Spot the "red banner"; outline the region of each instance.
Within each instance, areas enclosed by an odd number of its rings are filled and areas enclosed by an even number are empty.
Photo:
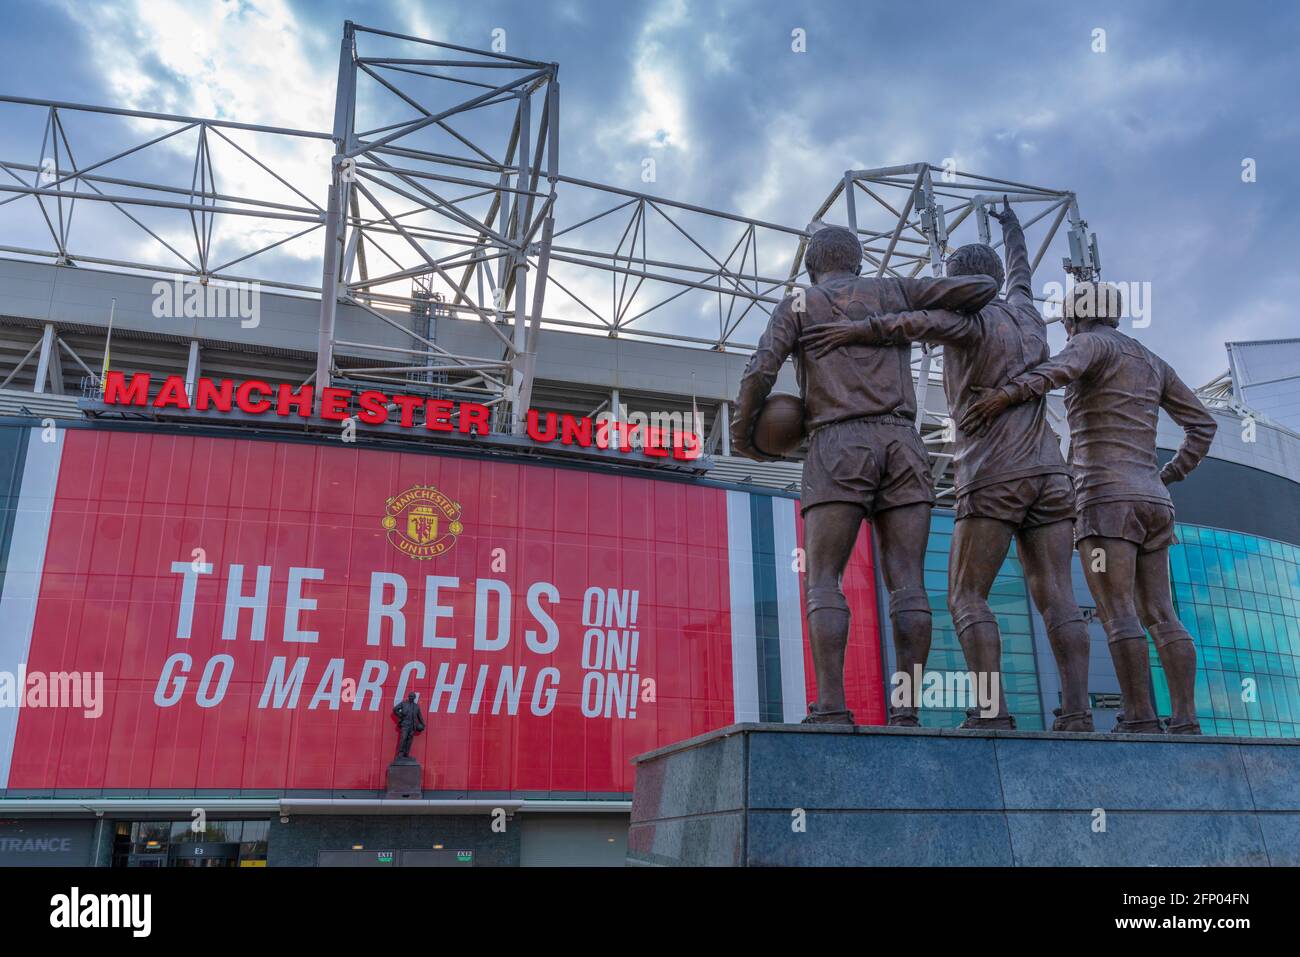
[[[27,668],[30,673],[103,673],[102,714],[68,708],[24,707],[17,725],[8,788],[75,788],[379,790],[398,740],[391,707],[407,691],[417,691],[428,729],[412,746],[429,790],[595,795],[631,792],[633,756],[734,721],[733,642],[731,603],[733,573],[753,577],[753,567],[730,567],[727,491],[691,483],[473,457],[391,452],[333,445],[75,429],[66,431]],[[872,606],[857,623],[850,678],[861,720],[879,719],[881,689],[868,549],[864,543],[850,570],[855,602]],[[774,507],[793,513],[797,503],[779,498]]]

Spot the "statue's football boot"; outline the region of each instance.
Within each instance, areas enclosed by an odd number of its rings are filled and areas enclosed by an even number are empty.
[[[800,723],[805,724],[825,724],[855,726],[852,711],[846,710],[824,711],[817,709],[816,701],[808,704],[808,714]]]
[[[914,707],[898,707],[890,706],[887,722],[888,726],[897,727],[919,727],[918,709]]]
[[[957,727],[968,730],[978,729],[991,730],[1016,730],[1016,725],[1013,715],[1008,714],[991,717],[981,717],[979,708],[970,708],[966,710],[967,718]]]
[[[1061,708],[1052,710],[1055,717],[1051,730],[1055,732],[1091,732],[1095,731],[1092,712],[1086,709],[1082,711],[1063,714]]]
[[[1116,724],[1111,733],[1132,734],[1140,733],[1159,734],[1164,733],[1163,725],[1159,718],[1155,718],[1145,721],[1130,721],[1126,719],[1123,712],[1119,712],[1116,717]]]

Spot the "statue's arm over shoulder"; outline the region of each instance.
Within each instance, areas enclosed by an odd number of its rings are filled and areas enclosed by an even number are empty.
[[[977,312],[990,302],[998,292],[992,277],[972,275],[928,279],[908,278],[900,280],[905,295],[912,310],[944,309],[964,313]]]
[[[1184,438],[1176,455],[1162,470],[1162,477],[1167,482],[1180,481],[1193,471],[1208,452],[1217,429],[1217,423],[1193,392],[1168,365],[1164,363],[1164,384],[1160,405],[1185,432]]]
[[[977,316],[944,309],[929,309],[895,313],[872,317],[862,320],[865,330],[864,338],[867,344],[876,345],[919,341],[934,344],[959,344],[969,342],[977,338],[981,325]]]
[[[731,422],[732,450],[754,458],[751,436],[756,420],[784,362],[796,348],[800,332],[800,324],[798,316],[791,307],[791,299],[787,298],[778,305],[743,374]]]
[[[1053,389],[1062,387],[1085,376],[1104,359],[1107,353],[1106,345],[1099,337],[1085,334],[1073,336],[1061,352],[1011,380],[1001,388],[1015,403],[1025,402],[1044,395]]]

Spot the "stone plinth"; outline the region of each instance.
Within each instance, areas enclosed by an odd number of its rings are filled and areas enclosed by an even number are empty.
[[[420,798],[422,794],[422,770],[418,761],[409,758],[397,758],[388,766],[385,798]]]
[[[752,866],[1111,866],[1300,865],[1300,740],[1131,735],[738,724],[639,756],[628,846],[629,864]]]

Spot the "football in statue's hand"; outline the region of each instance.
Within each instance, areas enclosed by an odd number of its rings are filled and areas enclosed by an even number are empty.
[[[804,437],[804,409],[802,401],[796,396],[777,392],[768,397],[757,419],[753,435],[754,446],[763,454],[771,456],[782,456],[790,454],[798,448]]]

